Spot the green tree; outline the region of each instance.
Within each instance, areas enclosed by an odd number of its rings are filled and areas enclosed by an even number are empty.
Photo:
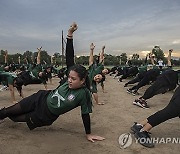
[[[139,54],[133,54],[132,57],[132,59],[137,60],[139,59]]]
[[[123,65],[125,65],[127,61],[127,54],[126,53],[122,53],[120,56],[122,66]]]
[[[165,57],[164,56],[163,50],[158,46],[154,46],[153,50],[152,48],[152,53],[154,54],[157,59],[157,61],[161,59],[162,60],[164,60]]]

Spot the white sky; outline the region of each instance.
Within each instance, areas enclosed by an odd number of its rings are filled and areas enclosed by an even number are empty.
[[[152,50],[153,46],[158,45],[161,47],[166,54],[169,49],[174,48],[173,56],[180,57],[180,0],[100,0],[0,0],[0,49],[8,50],[10,54],[18,52],[22,53],[27,50],[36,51],[36,48],[42,46],[51,55],[56,52],[61,52],[61,32],[63,29],[65,35],[70,25],[73,21],[76,21],[79,27],[78,31],[74,34],[74,43],[76,55],[88,55],[90,42],[93,42],[96,46],[96,55],[100,51],[102,46],[106,44],[106,53],[108,54],[119,55],[124,52],[130,55],[137,53],[143,56],[143,52]]]

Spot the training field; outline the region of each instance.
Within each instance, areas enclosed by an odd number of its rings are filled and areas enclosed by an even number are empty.
[[[123,87],[126,80],[121,83],[118,82],[107,74],[107,79],[105,83],[105,89],[106,93],[102,93],[101,87],[99,87],[99,101],[105,103],[105,105],[101,106],[94,105],[91,120],[92,133],[107,138],[104,141],[92,143],[86,140],[84,129],[81,118],[80,107],[73,110],[59,117],[51,126],[38,128],[31,131],[28,128],[25,123],[15,123],[7,119],[0,125],[0,154],[72,154],[120,154],[155,154],[159,153],[168,154],[178,154],[179,152],[180,143],[176,144],[170,143],[166,144],[164,143],[158,144],[152,149],[146,148],[135,142],[134,135],[132,145],[131,145],[125,149],[121,149],[119,144],[118,139],[121,134],[130,132],[130,128],[134,121],[139,121],[143,120],[155,112],[163,108],[168,104],[173,92],[169,92],[163,95],[158,95],[148,100],[150,109],[143,109],[136,106],[132,105],[133,100],[138,97],[126,93],[126,88]],[[165,122],[151,130],[152,137],[167,138],[180,137],[180,124],[179,117]],[[44,85],[30,85],[22,88],[26,97],[41,89],[44,89]],[[6,106],[11,105],[9,91],[0,92],[0,108]],[[57,87],[59,79],[55,78],[53,81],[53,85],[48,85],[51,90]],[[148,86],[140,89],[139,91],[141,95]],[[20,99],[16,92],[16,97],[19,101]]]

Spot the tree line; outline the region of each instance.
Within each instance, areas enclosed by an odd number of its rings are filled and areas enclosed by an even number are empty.
[[[137,65],[139,66],[145,63],[145,58],[141,59],[140,58],[139,54],[136,53],[132,55],[131,59],[128,59],[128,57],[126,53],[121,53],[121,54],[117,56],[109,54],[105,54],[104,57],[105,57],[104,61],[104,65],[109,66],[109,65],[113,66],[118,65],[124,65],[128,62],[126,61],[130,61],[132,65]],[[18,64],[19,63],[19,59],[21,60],[21,64],[25,64],[27,58],[29,63],[34,63],[36,62],[37,52],[27,51],[26,50],[23,54],[19,53],[12,54],[8,54],[8,56],[7,60],[9,64],[12,63]],[[41,52],[41,61],[42,65],[43,63],[52,64],[50,63],[61,65],[65,65],[65,56],[64,56],[59,53],[54,53],[53,56],[50,56],[47,51],[43,50]],[[152,54],[154,54],[156,58],[157,61],[161,59],[162,60],[163,60],[166,65],[167,61],[167,60],[164,55],[163,50],[155,46],[152,50]],[[79,64],[88,65],[89,61],[89,56],[75,56],[75,60],[77,64]],[[0,53],[0,64],[3,64],[4,62],[4,56],[6,51],[5,50],[1,50]],[[177,60],[172,60],[172,64],[176,66],[180,66],[180,58]],[[95,55],[94,59],[98,58],[97,57],[97,55]],[[148,59],[149,63],[151,62]]]

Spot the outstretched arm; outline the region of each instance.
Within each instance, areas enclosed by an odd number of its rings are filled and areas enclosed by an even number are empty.
[[[144,64],[146,65],[147,63],[147,61],[149,54],[147,54],[145,60]]]
[[[93,43],[91,43],[90,48],[90,53],[89,62],[89,66],[93,64],[93,54],[95,46]]]
[[[27,56],[26,56],[24,60],[25,60],[25,61],[28,66],[29,62]]]
[[[167,59],[168,63],[168,66],[171,67],[172,66],[171,61],[171,54],[173,50],[174,49],[170,49],[168,55]]]
[[[37,48],[38,52],[37,59],[37,64],[40,64],[40,55],[42,47],[42,46],[39,48]]]
[[[6,49],[4,57],[5,63],[6,64],[7,64],[8,52]]]
[[[104,55],[105,45],[104,47],[103,45],[102,50],[100,54],[100,56],[99,63],[103,63],[104,61]]]
[[[154,58],[152,53],[149,54],[152,65],[155,65]]]
[[[19,55],[18,60],[19,65],[21,62],[21,57]]]
[[[66,61],[67,69],[68,69],[75,64],[74,59],[74,54],[73,39],[73,35],[74,31],[76,31],[78,27],[76,23],[74,22],[70,27],[68,31],[67,37],[66,50]]]

